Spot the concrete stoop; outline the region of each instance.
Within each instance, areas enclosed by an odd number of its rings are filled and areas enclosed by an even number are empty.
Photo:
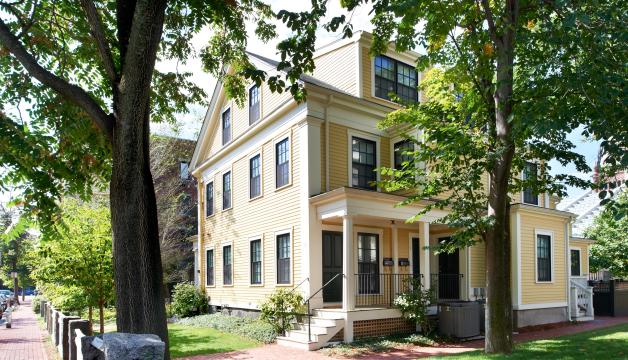
[[[344,328],[345,322],[344,318],[340,317],[341,315],[336,313],[318,310],[314,310],[314,315],[310,319],[311,323],[310,328],[310,335],[308,336],[308,319],[301,322],[297,322],[293,324],[293,329],[286,332],[286,336],[277,337],[277,344],[279,345],[311,351],[319,349],[327,345],[330,340],[340,331]]]

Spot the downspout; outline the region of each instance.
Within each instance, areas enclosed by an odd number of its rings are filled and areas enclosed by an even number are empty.
[[[569,256],[569,244],[571,224],[572,217],[570,216],[567,220],[565,224],[565,271],[566,281],[567,303],[567,309],[568,321],[571,321],[571,289],[570,291],[571,285],[570,281]]]

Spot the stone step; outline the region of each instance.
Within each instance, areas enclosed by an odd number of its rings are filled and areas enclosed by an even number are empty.
[[[314,316],[310,318],[311,320],[312,325],[327,327],[331,326],[335,326],[340,323],[344,324],[344,319],[335,319],[320,317]],[[309,320],[305,319],[301,323],[303,324],[307,324]]]
[[[314,309],[313,312],[314,316],[318,318],[333,319],[337,320],[342,319],[344,319],[344,313],[341,311],[333,309]]]
[[[313,324],[310,326],[310,330],[312,334],[321,335],[325,335],[329,333],[329,331],[335,329],[336,327],[335,325],[331,326],[322,326]],[[294,329],[294,330],[298,330],[307,332],[308,330],[308,324],[306,323],[298,323],[293,325]]]
[[[284,346],[303,350],[308,351],[316,350],[324,346],[312,341],[313,342],[303,341],[287,337],[279,336],[277,339],[277,345]]]
[[[310,341],[318,343],[319,341],[319,336],[323,335],[327,335],[325,334],[315,334],[313,331],[308,338],[308,334],[307,330],[289,330],[287,331],[286,332],[286,337],[291,338],[289,339],[297,340],[301,342],[306,342]]]

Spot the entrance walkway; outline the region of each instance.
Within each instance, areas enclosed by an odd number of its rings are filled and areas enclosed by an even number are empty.
[[[17,311],[13,313],[12,328],[7,329],[4,325],[0,328],[0,360],[47,360],[44,342],[41,331],[34,313],[31,306],[31,301],[28,297],[26,301],[22,301],[21,305]]]

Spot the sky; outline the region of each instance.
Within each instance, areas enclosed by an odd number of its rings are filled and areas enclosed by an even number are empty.
[[[202,125],[202,120],[207,110],[204,106],[190,106],[190,113],[179,117],[181,126],[177,129],[173,130],[169,124],[153,124],[153,131],[162,134],[174,135],[194,140],[198,138],[198,133]],[[179,69],[193,72],[198,85],[202,87],[210,98],[216,82],[215,78],[202,70],[199,58],[193,58],[184,65],[165,62],[161,62],[157,64],[158,69],[169,70]],[[369,31],[373,28],[369,20],[370,7],[361,7],[350,13],[340,7],[340,1],[330,1],[328,5],[328,18],[344,14],[352,22],[354,32],[362,30]],[[289,31],[278,22],[277,29],[279,35],[275,40],[265,44],[254,36],[254,25],[248,23],[247,30],[249,37],[247,50],[254,53],[273,59],[278,59],[275,47],[279,40],[288,35]],[[576,152],[585,155],[588,164],[592,167],[597,157],[599,143],[584,139],[581,135],[581,130],[576,130],[567,137],[576,145]],[[309,7],[309,1],[300,1],[274,0],[269,2],[275,11],[283,9],[294,11],[307,11]],[[573,165],[565,167],[553,160],[550,164],[553,173],[565,173],[589,179],[591,175],[578,172]],[[330,33],[320,27],[317,32],[317,47],[324,45],[342,37],[340,32]],[[199,33],[190,40],[194,47],[199,50],[206,44],[211,33],[208,29]],[[568,196],[577,196],[586,190],[576,188],[567,188]]]

